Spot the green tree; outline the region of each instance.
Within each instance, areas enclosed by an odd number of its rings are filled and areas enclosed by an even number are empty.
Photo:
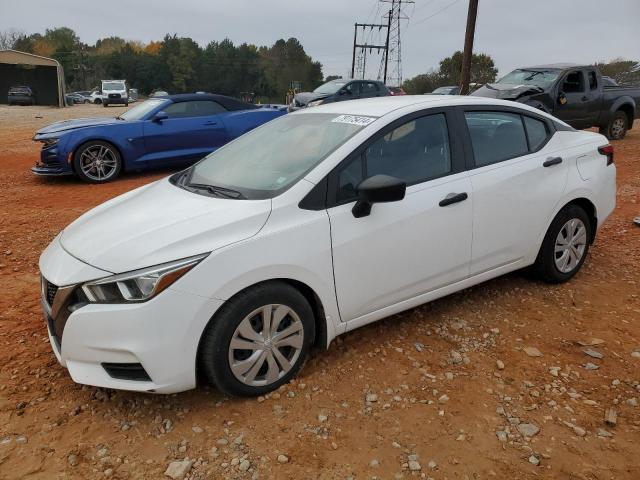
[[[444,85],[444,81],[441,77],[438,72],[432,70],[429,72],[424,74],[420,74],[403,82],[403,90],[409,94],[423,94],[432,92],[435,89]]]
[[[492,58],[488,55],[481,53],[479,54],[472,54],[470,82],[481,84],[495,82],[498,71]],[[446,85],[460,85],[463,52],[457,50],[451,57],[447,57],[440,61],[439,73]]]

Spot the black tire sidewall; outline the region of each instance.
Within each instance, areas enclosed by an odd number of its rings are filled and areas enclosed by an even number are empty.
[[[625,113],[618,111],[614,115],[608,127],[607,132],[608,133],[607,137],[612,140],[620,140],[624,138],[628,129],[627,121],[627,117]],[[617,119],[622,119],[624,123],[624,129],[622,133],[618,137],[614,137],[612,133],[613,125]]]
[[[198,362],[201,371],[209,382],[225,394],[241,396],[257,396],[273,391],[293,378],[304,365],[314,339],[315,331],[314,315],[310,305],[300,292],[284,282],[274,281],[253,287],[227,301],[209,323],[201,339]],[[251,312],[267,304],[283,304],[293,309],[301,319],[304,329],[304,342],[298,360],[292,369],[278,381],[266,386],[253,387],[240,382],[233,374],[230,368],[228,356],[229,343],[239,323]]]
[[[79,178],[85,182],[90,183],[98,184],[110,182],[119,176],[122,170],[122,158],[117,148],[110,143],[102,141],[94,140],[95,141],[90,141],[82,145],[74,152],[73,159],[73,163],[74,171]],[[80,158],[85,149],[96,145],[100,145],[108,147],[114,152],[117,161],[117,165],[115,174],[108,178],[103,180],[97,180],[87,177],[82,171],[80,164]]]
[[[591,225],[590,219],[584,209],[577,205],[568,205],[561,210],[556,216],[552,222],[546,234],[536,262],[535,267],[540,277],[545,281],[549,283],[561,283],[567,281],[577,274],[581,268],[587,257],[592,236]],[[573,270],[565,273],[560,271],[555,264],[555,245],[556,239],[561,229],[567,222],[573,218],[580,219],[584,224],[587,231],[587,240],[584,253],[579,262]]]

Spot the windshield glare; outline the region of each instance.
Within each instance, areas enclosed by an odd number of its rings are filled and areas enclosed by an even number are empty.
[[[517,69],[502,77],[497,83],[513,84],[518,85],[534,85],[542,87],[547,87],[552,85],[558,77],[560,72],[556,70],[539,70]]]
[[[104,82],[102,89],[105,90],[125,90],[125,84],[122,82],[106,82],[105,84]]]
[[[147,100],[139,104],[120,115],[118,118],[125,120],[139,120],[143,118],[150,112],[167,101],[168,100],[162,99],[150,99],[152,100]]]
[[[314,91],[316,93],[331,94],[335,93],[348,82],[328,82],[316,88]]]
[[[237,191],[249,199],[261,199],[272,198],[287,189],[317,165],[333,151],[374,119],[370,117],[360,117],[356,118],[343,115],[323,113],[307,113],[299,115],[288,115],[281,117],[243,135],[234,141],[209,155],[192,167],[188,184],[212,185]]]

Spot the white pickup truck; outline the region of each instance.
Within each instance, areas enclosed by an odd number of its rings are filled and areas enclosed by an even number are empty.
[[[106,107],[111,104],[123,104],[128,107],[129,99],[128,90],[126,80],[102,80],[102,85],[101,90],[95,91],[91,94],[92,102],[95,103],[102,103],[104,107]]]

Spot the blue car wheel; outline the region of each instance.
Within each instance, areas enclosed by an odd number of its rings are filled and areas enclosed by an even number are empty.
[[[80,147],[76,152],[74,156],[74,165],[75,173],[84,181],[90,183],[104,183],[112,180],[118,176],[122,168],[122,161],[121,156],[117,149],[110,143],[96,140],[88,142]]]

